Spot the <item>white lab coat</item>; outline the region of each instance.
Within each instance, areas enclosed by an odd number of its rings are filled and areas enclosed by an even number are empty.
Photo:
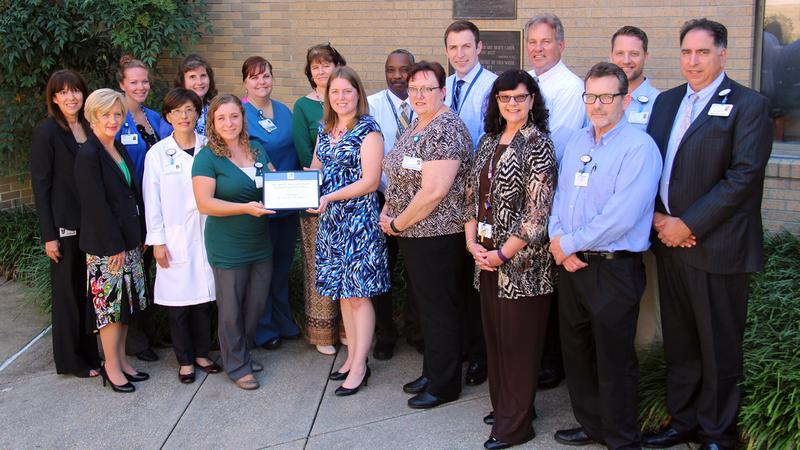
[[[163,268],[156,263],[157,269],[154,293],[154,303],[169,306],[185,306],[203,303],[215,300],[215,291],[213,275],[204,246],[204,230],[206,217],[198,211],[193,193],[191,176],[193,157],[180,148],[171,134],[153,146],[146,154],[142,187],[144,200],[147,231],[145,243],[152,246],[166,244],[169,255],[170,268]],[[196,134],[195,155],[204,147],[207,138]],[[169,155],[173,149],[172,163]]]

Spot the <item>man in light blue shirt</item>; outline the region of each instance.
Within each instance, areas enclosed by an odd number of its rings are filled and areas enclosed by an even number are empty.
[[[415,116],[410,104],[408,93],[408,75],[415,62],[413,54],[403,49],[396,49],[389,54],[385,63],[385,73],[387,88],[367,97],[370,113],[379,124],[384,138],[384,155],[388,154],[397,139],[409,127]],[[390,291],[371,299],[375,309],[375,331],[376,343],[373,350],[373,358],[380,360],[387,360],[393,357],[398,334],[393,318],[393,298]],[[415,303],[409,288],[403,315],[403,321],[407,338],[411,342],[421,342],[421,331]],[[395,237],[386,235],[390,273],[394,273],[398,258],[398,244]],[[386,175],[382,174],[378,190],[379,208],[383,207],[385,201],[384,194],[387,182]]]
[[[480,138],[484,133],[484,122],[486,107],[486,98],[497,75],[483,67],[479,61],[479,55],[483,47],[478,28],[470,21],[455,21],[445,31],[445,46],[447,57],[455,72],[446,79],[446,93],[445,104],[455,111],[466,125],[471,135],[474,153]]]
[[[550,249],[560,267],[558,293],[563,357],[574,415],[581,427],[556,432],[555,439],[562,444],[575,445],[603,442],[611,448],[636,448],[640,440],[638,421],[638,366],[634,343],[640,300],[646,284],[641,253],[649,248],[649,237],[661,163],[659,151],[651,137],[625,121],[624,111],[630,102],[627,77],[623,70],[608,61],[592,66],[586,77],[583,99],[587,116],[592,125],[574,133],[566,145],[559,169],[558,183],[549,224]]]
[[[625,112],[628,122],[645,131],[647,127],[654,102],[659,93],[644,74],[645,63],[649,57],[648,46],[648,38],[645,32],[639,28],[632,26],[624,26],[616,31],[612,37],[612,45],[610,61],[623,69],[628,79],[631,102]]]

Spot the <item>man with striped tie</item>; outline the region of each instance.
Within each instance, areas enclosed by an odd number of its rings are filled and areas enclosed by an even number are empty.
[[[388,154],[395,142],[410,125],[414,117],[409,101],[407,92],[409,72],[415,61],[413,54],[403,49],[396,49],[389,54],[385,63],[385,75],[388,88],[368,97],[370,113],[379,124],[384,137],[384,154]],[[391,291],[372,299],[376,314],[376,344],[372,354],[377,360],[392,359],[398,334],[393,319],[393,304]],[[405,333],[410,344],[421,349],[421,331],[415,305],[409,291],[404,314]],[[398,248],[396,238],[386,235],[389,257],[389,273],[394,273],[398,252]],[[384,205],[384,196],[387,180],[383,173],[378,191],[380,207]]]

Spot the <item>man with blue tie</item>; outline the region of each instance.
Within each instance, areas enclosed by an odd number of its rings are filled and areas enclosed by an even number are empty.
[[[370,113],[379,124],[384,137],[384,155],[388,154],[396,141],[410,125],[415,115],[410,105],[407,91],[408,85],[408,75],[415,62],[413,54],[404,49],[396,49],[389,54],[385,63],[385,75],[388,88],[368,97]],[[379,360],[387,360],[393,357],[398,334],[393,318],[393,302],[391,291],[372,299],[376,315],[376,342],[372,355]],[[407,341],[418,348],[421,348],[421,331],[416,306],[409,288],[404,313],[404,324]],[[389,258],[389,266],[390,274],[394,273],[398,254],[398,245],[395,237],[386,235]],[[384,196],[387,181],[385,175],[382,174],[378,191],[379,207],[383,207],[385,201]]]
[[[567,382],[574,415],[581,427],[556,431],[555,440],[565,445],[582,445],[602,442],[611,449],[640,449],[640,435],[638,423],[638,363],[634,344],[640,301],[646,283],[641,254],[650,247],[649,238],[661,164],[658,148],[651,137],[625,120],[624,111],[630,101],[626,74],[612,62],[601,62],[592,67],[586,76],[583,100],[591,125],[574,133],[566,144],[559,170],[556,192],[549,222],[550,250],[559,266],[558,300],[562,349]]]
[[[772,148],[773,132],[769,101],[759,93],[732,80],[725,73],[727,50],[727,28],[720,23],[706,19],[696,19],[685,23],[680,32],[680,67],[686,83],[662,93],[656,101],[647,131],[659,146],[664,162],[653,221],[654,234],[653,247],[658,267],[659,293],[667,374],[667,409],[671,417],[670,423],[659,431],[644,437],[645,447],[669,447],[685,442],[699,440],[703,450],[735,449],[739,445],[736,427],[741,396],[742,363],[743,357],[742,342],[746,322],[750,275],[763,269],[761,205],[765,172]]]
[[[630,26],[623,26],[613,34],[611,41],[612,45],[610,61],[620,67],[626,74],[628,78],[631,102],[625,112],[628,122],[645,131],[647,127],[652,109],[659,92],[651,83],[649,78],[644,75],[645,63],[649,57],[648,46],[648,38],[645,32],[638,27]]]
[[[473,153],[484,132],[484,121],[486,109],[486,98],[498,76],[480,65],[479,56],[483,47],[479,30],[472,22],[461,20],[449,25],[444,34],[446,55],[455,72],[446,79],[446,93],[445,104],[458,114],[467,127],[472,139]],[[465,374],[465,385],[479,385],[487,379],[486,353],[482,326],[479,295],[473,286],[474,260],[471,254],[464,250],[465,265],[462,284],[465,298],[462,313],[464,348],[469,364]]]

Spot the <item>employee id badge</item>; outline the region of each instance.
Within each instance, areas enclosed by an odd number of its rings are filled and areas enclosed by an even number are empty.
[[[404,154],[402,162],[402,166],[403,168],[417,171],[421,171],[422,167],[422,159],[418,157],[413,157],[405,155]]]
[[[121,137],[121,143],[124,145],[137,145],[138,143],[138,138],[139,138],[138,134],[122,134]]]
[[[171,164],[168,164],[165,168],[164,173],[167,174],[177,174],[181,173],[182,169],[182,164],[180,163],[175,163]]]
[[[590,173],[588,172],[577,172],[575,175],[574,182],[574,186],[579,187],[587,187],[588,185],[589,177]]]
[[[492,225],[484,222],[478,222],[478,236],[482,239],[492,239],[493,235],[492,234]]]
[[[263,188],[264,184],[264,178],[263,174],[257,174],[254,179],[257,190]]]
[[[629,114],[628,119],[629,123],[633,124],[637,124],[646,125],[649,119],[649,111],[642,111],[640,112],[633,112]]]
[[[734,104],[728,104],[719,103],[715,104],[712,104],[708,112],[708,116],[728,117],[733,109]]]
[[[276,126],[271,118],[266,118],[258,121],[259,125],[263,128],[269,133],[271,133],[277,129],[277,126]]]
[[[63,228],[59,228],[59,237],[63,238],[64,237],[76,236],[77,234],[77,230],[71,230]]]

